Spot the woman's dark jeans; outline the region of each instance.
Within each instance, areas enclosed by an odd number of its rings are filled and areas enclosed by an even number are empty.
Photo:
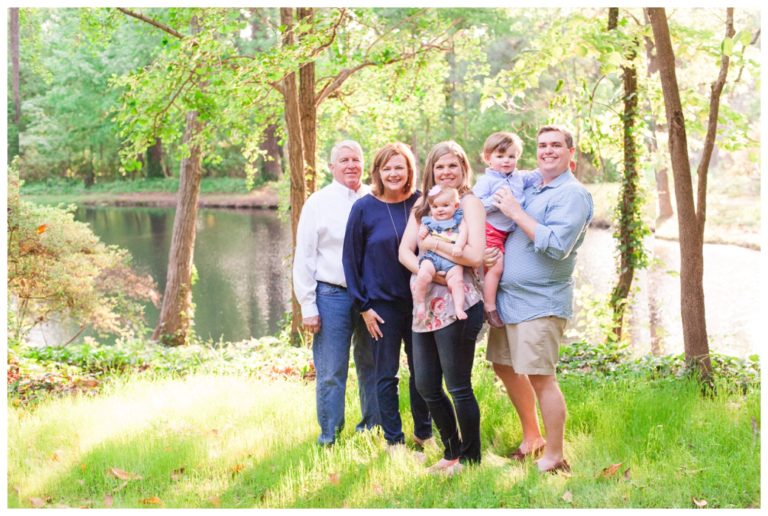
[[[378,325],[384,336],[375,342],[366,331],[366,334],[374,353],[376,389],[381,424],[385,439],[390,444],[405,443],[405,438],[402,429],[402,422],[399,409],[398,373],[400,366],[400,357],[401,343],[403,341],[410,373],[409,388],[411,413],[414,421],[414,435],[423,440],[432,437],[432,423],[427,405],[416,389],[415,375],[412,354],[412,306],[409,302],[373,300],[371,306],[385,322]]]
[[[483,323],[483,303],[479,302],[467,311],[468,319],[458,320],[448,326],[432,332],[420,333],[413,332],[413,352],[417,388],[426,402],[438,430],[445,449],[444,458],[450,461],[460,457],[461,462],[479,463],[481,458],[480,423],[479,407],[472,388],[471,376],[476,340]],[[453,402],[448,397],[442,387],[443,377]]]

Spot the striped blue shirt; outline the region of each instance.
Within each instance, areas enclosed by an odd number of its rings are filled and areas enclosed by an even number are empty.
[[[589,223],[593,215],[593,203],[591,194],[568,170],[545,186],[531,185],[524,190],[525,200],[523,206],[527,214],[538,222],[532,242],[522,229],[512,232],[505,243],[504,268],[497,296],[497,309],[502,320],[509,325],[551,315],[567,319],[572,316],[573,274],[578,247],[582,244]]]

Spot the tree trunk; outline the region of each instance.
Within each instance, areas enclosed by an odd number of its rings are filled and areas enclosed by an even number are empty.
[[[659,166],[655,171],[655,178],[657,197],[657,215],[656,224],[657,226],[673,216],[674,212],[671,201],[671,196],[669,182],[668,170],[666,166]],[[650,156],[656,156],[658,152],[656,114],[649,102],[648,110],[649,116],[649,128],[651,135],[647,140],[647,145]],[[657,58],[654,52],[654,46],[653,39],[646,36],[645,41],[647,68],[647,77],[651,77],[658,72]],[[647,12],[644,12],[644,18],[647,26],[649,22]]]
[[[619,213],[618,235],[620,255],[619,278],[611,294],[612,320],[612,330],[609,340],[620,341],[622,337],[625,312],[636,266],[637,257],[643,253],[642,242],[637,233],[642,222],[642,214],[637,198],[639,178],[637,167],[637,148],[635,134],[635,127],[638,116],[637,101],[637,75],[635,66],[622,67],[624,113],[622,117],[623,129],[623,175]],[[618,22],[618,8],[609,8],[609,30],[616,30]],[[634,61],[637,52],[632,47],[627,54],[630,62]]]
[[[286,76],[283,81],[284,108],[288,143],[287,147],[289,159],[291,190],[290,199],[291,207],[292,250],[296,248],[296,238],[299,219],[305,198],[304,153],[303,148],[301,118],[295,72]],[[294,343],[298,342],[302,335],[302,320],[299,303],[296,298],[295,292],[292,291],[292,309],[291,338]],[[280,8],[281,24],[286,28],[283,38],[283,45],[291,45],[294,41],[292,8]]]
[[[301,66],[299,73],[299,106],[301,121],[301,126],[306,185],[306,196],[316,191],[316,179],[317,175],[316,162],[316,144],[317,110],[315,92],[315,62],[311,61]],[[299,19],[307,23],[312,23],[313,13],[313,8],[297,8],[297,15]]]
[[[158,323],[151,338],[169,346],[177,346],[187,344],[189,331],[193,318],[191,277],[192,273],[196,226],[201,177],[201,163],[202,153],[200,145],[196,140],[204,125],[199,121],[197,112],[187,112],[183,143],[189,146],[190,155],[182,159],[180,170],[180,181],[171,244],[169,254],[165,289]]]
[[[13,123],[15,127],[14,137],[9,150],[9,158],[11,158],[19,153],[20,146],[19,141],[21,114],[20,83],[20,56],[19,33],[19,8],[10,8],[9,12],[10,18],[11,51],[12,69]]]
[[[282,157],[281,148],[276,134],[277,128],[277,124],[271,124],[264,130],[263,140],[259,147],[267,154],[263,159],[262,174],[264,178],[269,181],[274,181],[282,178]]]
[[[157,136],[153,145],[147,149],[145,161],[147,169],[146,176],[148,178],[161,178],[165,177],[163,165],[163,153],[162,140]]]
[[[681,262],[681,312],[686,360],[689,366],[694,367],[705,382],[711,381],[711,366],[706,325],[703,283],[703,239],[695,209],[685,124],[675,69],[675,58],[664,8],[646,8],[652,27],[657,53],[659,70],[669,131],[669,142],[677,208]]]

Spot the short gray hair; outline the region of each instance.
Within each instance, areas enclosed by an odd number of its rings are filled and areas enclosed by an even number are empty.
[[[352,150],[358,152],[362,160],[363,152],[361,147],[359,143],[353,140],[344,140],[336,144],[335,144],[331,151],[330,158],[330,164],[334,164],[342,148],[347,148]]]

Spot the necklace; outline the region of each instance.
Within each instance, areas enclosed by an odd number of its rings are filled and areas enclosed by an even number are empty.
[[[397,239],[398,247],[400,246],[401,236],[396,227],[390,208],[390,203],[384,202],[388,212],[391,223]],[[404,220],[407,225],[407,215],[406,211],[405,200],[401,201],[404,216]],[[403,232],[404,234],[404,229]]]

